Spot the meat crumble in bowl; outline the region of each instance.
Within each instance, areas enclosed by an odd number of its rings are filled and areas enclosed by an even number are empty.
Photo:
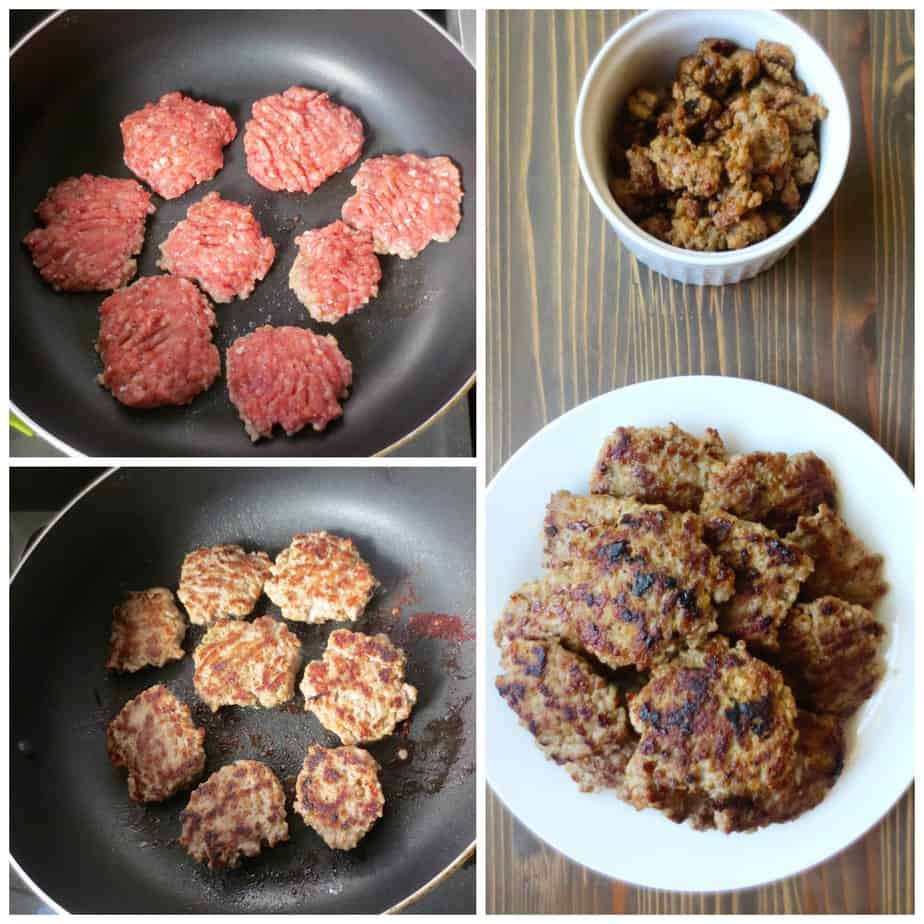
[[[610,189],[617,204],[640,228],[667,244],[689,250],[714,252],[740,249],[766,239],[789,223],[805,203],[820,168],[817,126],[829,113],[817,94],[810,94],[797,76],[795,55],[785,44],[760,39],[752,51],[724,38],[703,38],[692,55],[682,58],[670,88],[638,87],[627,97],[613,129],[610,150]]]

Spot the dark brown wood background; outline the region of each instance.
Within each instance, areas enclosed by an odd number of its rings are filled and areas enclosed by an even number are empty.
[[[572,137],[575,105],[583,75],[606,38],[633,14],[629,12],[508,12],[487,13],[488,292],[487,331],[487,466],[489,478],[529,436],[575,405],[624,384],[672,375],[707,373],[759,379],[806,394],[851,419],[885,447],[910,476],[913,467],[913,177],[914,13],[908,12],[827,11],[790,13],[826,47],[842,76],[852,108],[852,148],[844,181],[830,208],[782,262],[752,281],[720,289],[683,287],[639,265],[609,229],[581,182]],[[567,861],[524,829],[489,791],[487,805],[487,911],[492,912],[758,913],[913,912],[913,792],[907,794],[874,830],[839,856],[810,872],[764,888],[720,895],[691,896],[640,889],[601,877]]]

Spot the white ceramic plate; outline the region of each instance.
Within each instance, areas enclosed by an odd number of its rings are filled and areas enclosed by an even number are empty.
[[[892,807],[913,780],[913,489],[907,478],[882,448],[851,423],[825,407],[795,393],[752,381],[721,377],[681,377],[636,384],[599,397],[558,418],[526,443],[501,470],[488,489],[486,714],[488,782],[511,811],[538,836],[571,859],[611,877],[647,887],[696,892],[742,889],[793,875],[827,859],[865,833]],[[886,559],[885,576],[891,588],[875,610],[888,631],[883,647],[888,669],[881,685],[848,726],[848,751],[844,772],[822,804],[794,821],[746,834],[703,833],[672,823],[651,808],[639,813],[610,793],[581,794],[562,768],[546,760],[493,687],[499,664],[492,629],[511,591],[541,572],[541,525],[548,497],[557,488],[587,494],[590,471],[604,438],[619,425],[656,426],[672,422],[699,436],[708,425],[717,428],[730,451],[814,451],[828,462],[838,480],[840,511],[853,531]]]

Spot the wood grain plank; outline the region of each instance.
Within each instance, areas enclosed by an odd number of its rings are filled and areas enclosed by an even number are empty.
[[[842,76],[852,107],[853,142],[844,181],[831,207],[783,261],[752,281],[721,289],[697,289],[669,281],[636,262],[611,233],[581,183],[572,138],[574,111],[583,74],[607,37],[634,14],[630,11],[488,11],[488,236],[487,469],[490,477],[529,436],[570,408],[612,388],[661,376],[703,373],[753,378],[794,389],[835,409],[877,439],[909,475],[913,470],[913,173],[914,15],[911,11],[850,11],[790,12],[827,49]],[[489,792],[487,807],[487,908],[497,912],[735,913],[908,913],[913,911],[913,789],[860,841],[815,870],[763,888],[725,894],[678,895],[637,888],[600,877],[570,863],[525,830]]]

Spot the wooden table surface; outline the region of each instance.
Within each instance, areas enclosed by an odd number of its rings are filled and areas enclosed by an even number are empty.
[[[625,384],[672,375],[706,373],[759,379],[801,392],[837,410],[879,441],[909,475],[913,468],[913,12],[791,12],[826,48],[843,78],[852,109],[853,142],[845,178],[829,210],[780,264],[750,282],[720,289],[683,287],[639,265],[604,222],[581,182],[572,139],[574,111],[582,77],[603,41],[632,15],[628,12],[514,12],[487,13],[488,290],[487,331],[487,466],[489,478],[530,435],[577,404]],[[488,912],[908,913],[913,911],[913,792],[908,793],[874,830],[843,853],[810,872],[764,888],[719,895],[691,896],[635,888],[597,875],[567,861],[521,826],[489,791],[486,835],[487,903]]]

